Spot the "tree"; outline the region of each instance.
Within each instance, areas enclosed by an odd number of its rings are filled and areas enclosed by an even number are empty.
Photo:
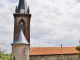
[[[79,51],[78,55],[80,59],[80,46],[79,44],[75,49]],[[79,39],[79,43],[80,45],[80,40]]]
[[[0,60],[11,60],[12,58],[13,57],[9,54],[5,54],[6,50],[2,51],[0,47]]]

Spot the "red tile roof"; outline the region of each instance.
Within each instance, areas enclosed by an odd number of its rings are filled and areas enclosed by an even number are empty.
[[[61,47],[31,47],[30,50],[29,55],[48,55],[61,54]],[[76,48],[74,47],[62,47],[62,54],[74,54],[78,53],[78,51],[74,49]]]

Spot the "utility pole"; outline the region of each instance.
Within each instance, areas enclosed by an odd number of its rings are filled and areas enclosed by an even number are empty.
[[[61,45],[61,60],[62,60],[62,43]]]

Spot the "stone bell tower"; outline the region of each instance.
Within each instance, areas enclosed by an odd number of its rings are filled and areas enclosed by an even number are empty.
[[[26,38],[26,39],[30,45],[30,22],[31,14],[29,14],[29,10],[30,11],[28,6],[27,8],[27,5],[26,0],[19,0],[19,4],[17,9],[17,5],[16,7],[14,15],[13,13],[14,17],[14,41],[17,36],[20,30],[22,29],[23,32]]]

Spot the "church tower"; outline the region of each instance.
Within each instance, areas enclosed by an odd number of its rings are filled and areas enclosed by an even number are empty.
[[[26,39],[30,45],[30,22],[31,14],[29,14],[29,7],[27,7],[27,5],[26,0],[19,0],[19,4],[17,9],[17,5],[16,7],[14,15],[13,13],[14,17],[14,40],[15,40],[20,30],[22,29],[24,36],[25,34]]]

